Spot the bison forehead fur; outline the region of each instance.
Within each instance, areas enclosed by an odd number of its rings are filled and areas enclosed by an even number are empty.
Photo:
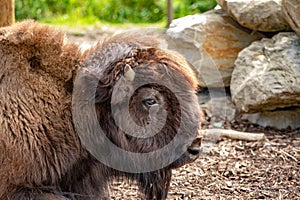
[[[123,140],[119,141],[122,143],[128,143],[130,149],[138,149],[146,152],[160,148],[165,145],[174,137],[182,119],[188,119],[185,133],[190,135],[190,139],[193,139],[196,133],[199,117],[199,112],[195,92],[197,84],[192,72],[187,63],[179,56],[173,53],[151,46],[151,39],[144,36],[128,35],[119,35],[97,45],[84,60],[81,70],[85,72],[79,87],[92,88],[90,79],[95,79],[99,81],[96,91],[96,107],[99,123],[104,126],[110,122],[116,120],[127,124],[127,127],[136,127],[132,125],[137,123],[141,126],[142,121],[147,121],[150,117],[153,121],[162,122],[159,119],[159,113],[151,114],[143,106],[143,99],[156,99],[158,101],[158,111],[165,110],[167,113],[165,125],[161,131],[154,137],[146,139],[134,139],[128,136],[130,142]],[[118,133],[110,133],[112,140],[116,142],[123,133],[116,127],[107,127],[107,132],[118,129]],[[133,80],[127,80],[124,76],[126,66],[130,66],[134,72],[135,76]],[[111,112],[111,107],[117,107],[117,114],[113,115],[118,119],[113,119]],[[144,45],[134,40],[134,38],[144,38]],[[130,113],[123,110],[127,109],[128,105]],[[124,148],[124,144],[118,144]],[[136,132],[136,130],[131,130],[131,132]],[[150,94],[154,92],[158,94]]]
[[[136,180],[147,199],[166,199],[171,177],[171,170],[191,161],[188,149],[194,139],[199,123],[200,114],[195,93],[197,84],[194,74],[182,57],[175,54],[159,48],[158,43],[150,37],[137,34],[123,34],[106,39],[84,53],[80,53],[79,48],[74,44],[64,42],[64,35],[50,27],[31,21],[25,21],[12,26],[0,29],[0,159],[0,199],[101,199],[108,198],[108,182],[115,177],[122,177],[126,180]],[[83,146],[76,131],[72,117],[72,100],[73,80],[79,75],[80,89],[95,87],[94,99],[98,123],[111,141],[120,147],[128,151],[145,153],[161,148],[172,140],[176,134],[183,118],[187,126],[181,127],[187,139],[182,148],[186,151],[180,158],[164,168],[150,172],[142,173],[131,173],[119,171],[102,164]],[[116,125],[116,121],[127,124],[133,123],[139,126],[132,126],[131,132],[138,132],[142,135],[148,135],[151,131],[157,134],[147,138],[141,138],[128,135]],[[142,128],[149,123],[160,124],[162,118],[166,118],[160,129]],[[135,72],[134,78],[127,79],[126,74],[128,65]],[[118,108],[119,115],[113,116],[112,107]],[[142,81],[150,83],[142,86],[137,85]],[[97,81],[97,86],[91,85],[93,79]],[[163,80],[163,84],[156,84],[158,80]],[[122,111],[129,108],[129,112]],[[156,108],[153,112],[152,106]]]

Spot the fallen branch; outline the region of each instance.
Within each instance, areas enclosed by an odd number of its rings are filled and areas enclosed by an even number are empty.
[[[203,130],[200,130],[199,133],[201,136],[211,138],[218,138],[216,139],[225,138],[223,137],[227,138],[240,140],[253,141],[259,141],[264,139],[265,137],[264,133],[250,133],[237,131],[233,130],[225,129],[207,129]]]
[[[296,162],[298,162],[298,159],[290,154],[282,150],[279,151],[279,152],[292,159]]]

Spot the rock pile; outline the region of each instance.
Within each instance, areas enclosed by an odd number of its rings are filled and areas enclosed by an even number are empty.
[[[300,128],[300,122],[300,0],[268,0],[264,1],[256,0],[216,0],[222,9],[216,9],[205,13],[188,16],[174,20],[167,31],[168,48],[177,50],[184,55],[197,72],[201,87],[209,89],[211,98],[205,106],[210,109],[211,116],[218,120],[234,120],[237,112],[243,118],[263,126],[269,126],[277,128]],[[224,92],[220,95],[223,87],[229,87],[231,94]],[[222,108],[230,115],[222,114]],[[213,108],[214,102],[222,105],[217,105]],[[214,91],[218,91],[218,95],[214,95]],[[231,101],[227,98],[231,95]]]
[[[296,32],[299,37],[300,37],[300,0],[282,0],[282,7],[283,15],[285,19],[293,30]]]
[[[284,18],[282,12],[281,4],[281,0],[242,0],[244,1],[238,0],[217,0],[218,4],[234,19],[241,25],[250,29],[259,31],[268,32],[285,31],[290,30],[290,27]]]
[[[200,86],[205,87],[226,87],[230,85],[231,74],[233,70],[233,64],[239,52],[253,42],[264,37],[264,35],[258,32],[247,29],[242,27],[225,13],[223,10],[212,10],[205,13],[187,16],[179,19],[174,20],[167,31],[167,37],[169,48],[174,49],[183,54],[187,59],[195,68],[198,73],[198,75],[200,82]]]

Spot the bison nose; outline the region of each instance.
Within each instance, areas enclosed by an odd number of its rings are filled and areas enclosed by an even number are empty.
[[[197,156],[199,153],[201,149],[201,145],[202,139],[201,137],[197,137],[193,142],[189,148],[188,146],[188,150],[187,150],[189,154],[194,155],[192,156]]]
[[[200,147],[191,147],[193,148],[189,147],[188,149],[188,153],[190,153],[192,155],[198,155],[200,151]]]

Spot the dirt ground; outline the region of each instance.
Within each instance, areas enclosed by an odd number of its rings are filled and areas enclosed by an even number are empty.
[[[226,199],[292,199],[300,199],[300,130],[279,130],[255,126],[244,121],[236,122],[231,123],[232,129],[249,132],[266,133],[266,140],[255,142],[250,142],[227,139],[223,139],[219,141],[214,145],[209,153],[203,155],[193,163],[185,166],[173,171],[173,176],[169,192],[168,199],[177,200],[182,199],[186,200],[193,199],[197,200]],[[143,199],[143,195],[139,194],[135,186],[116,182],[113,188],[112,199]]]
[[[185,166],[173,171],[173,176],[168,197],[169,200],[190,199],[273,199],[300,199],[300,129],[296,130],[287,129],[285,130],[278,130],[270,128],[264,128],[251,124],[246,121],[234,121],[225,123],[225,128],[249,132],[262,132],[266,134],[266,139],[262,141],[251,142],[227,139],[222,139],[216,142],[208,153],[203,153],[203,155],[193,163]],[[82,45],[83,49],[87,48],[100,38],[109,35],[118,31],[117,29],[104,27],[104,28],[97,30],[69,34],[69,40]],[[137,189],[136,185],[115,181],[113,185],[111,193],[112,199],[121,200],[144,199]]]

